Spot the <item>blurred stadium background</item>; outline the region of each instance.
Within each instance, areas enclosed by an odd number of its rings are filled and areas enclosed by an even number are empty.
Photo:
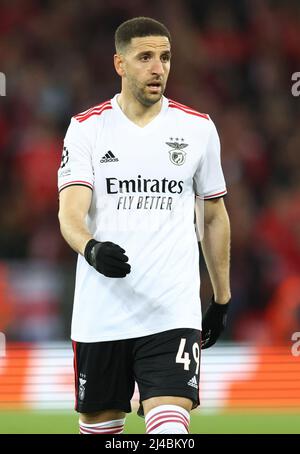
[[[6,96],[0,96],[0,331],[6,334],[7,356],[0,358],[0,433],[77,433],[77,418],[73,411],[72,353],[69,338],[74,277],[75,255],[64,243],[60,236],[57,219],[58,200],[56,186],[56,174],[60,161],[63,137],[71,116],[114,95],[120,86],[112,64],[114,30],[124,20],[141,14],[162,20],[169,28],[173,37],[173,61],[167,96],[211,115],[220,133],[223,165],[229,192],[225,200],[232,222],[232,288],[233,300],[228,329],[219,345],[203,353],[201,379],[201,407],[193,413],[191,433],[300,433],[300,349],[295,342],[300,328],[300,99],[292,95],[292,74],[300,70],[300,4],[298,0],[213,0],[206,2],[199,0],[85,0],[0,0],[0,71],[6,75]],[[211,289],[207,273],[201,260],[203,307],[210,297]],[[128,419],[127,433],[143,433],[143,420],[132,414]],[[132,402],[135,408],[138,396],[137,391]]]

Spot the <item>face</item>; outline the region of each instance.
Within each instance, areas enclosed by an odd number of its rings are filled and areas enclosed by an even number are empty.
[[[123,80],[124,87],[129,90],[138,101],[145,106],[151,106],[160,100],[165,90],[170,68],[170,60],[171,56],[170,45],[168,38],[163,36],[148,36],[150,37],[133,38],[123,54],[118,56],[115,62],[117,71]]]

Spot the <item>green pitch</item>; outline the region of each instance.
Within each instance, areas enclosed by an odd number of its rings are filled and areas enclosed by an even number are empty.
[[[244,414],[240,413],[214,414],[202,414],[192,413],[190,432],[193,434],[231,434],[253,434],[257,433],[266,434],[282,433],[289,434],[300,434],[300,413],[282,414],[278,413],[266,414]],[[77,415],[72,412],[36,411],[0,411],[0,434],[74,434],[78,433]],[[125,433],[130,434],[144,433],[144,421],[134,413],[127,417]]]

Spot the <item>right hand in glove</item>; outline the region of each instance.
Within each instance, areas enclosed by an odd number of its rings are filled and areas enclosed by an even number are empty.
[[[99,242],[93,239],[88,241],[85,247],[84,256],[88,263],[96,269],[100,273],[107,277],[120,278],[126,277],[126,275],[130,273],[131,269],[130,265],[128,263],[128,257],[124,253],[126,251],[116,244],[111,242]]]

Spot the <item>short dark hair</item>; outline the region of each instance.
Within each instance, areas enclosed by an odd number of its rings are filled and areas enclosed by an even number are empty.
[[[124,22],[118,27],[115,33],[115,43],[116,51],[118,52],[122,51],[125,47],[131,43],[131,39],[136,37],[157,36],[166,36],[171,44],[171,36],[169,31],[165,25],[154,19],[147,17],[137,17],[132,19],[131,19]]]

